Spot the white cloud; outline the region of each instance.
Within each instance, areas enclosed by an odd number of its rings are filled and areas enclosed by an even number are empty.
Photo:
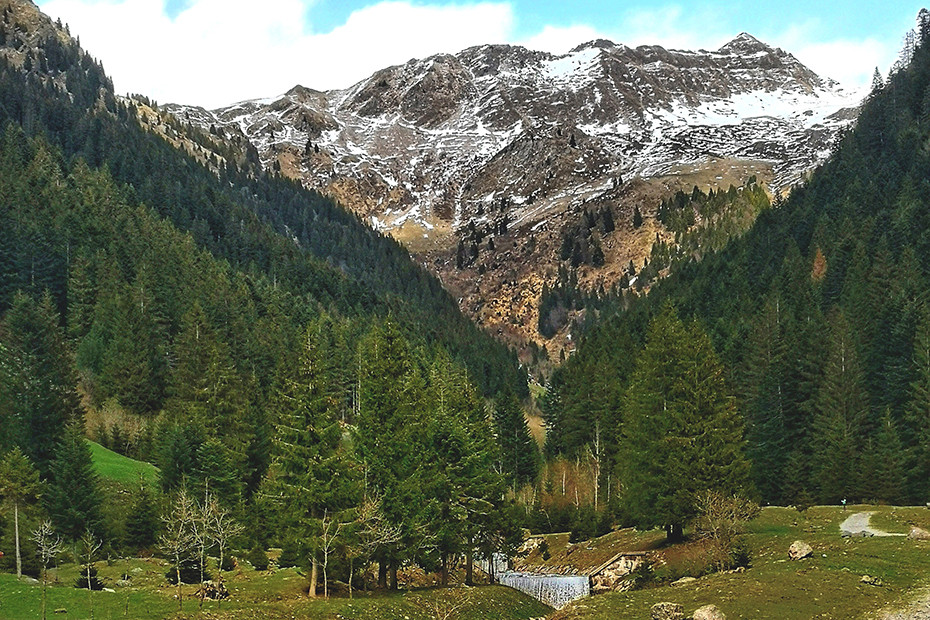
[[[592,27],[587,25],[577,25],[562,27],[547,25],[538,33],[518,43],[530,49],[545,51],[556,54],[564,54],[582,43],[601,38],[608,38]]]
[[[886,75],[898,51],[891,44],[882,42],[874,38],[867,38],[863,40],[836,39],[832,40],[818,40],[818,34],[823,31],[822,24],[815,19],[802,24],[797,24],[778,34],[773,35],[770,43],[781,47],[792,54],[820,76],[831,78],[850,88],[869,86],[876,66]]]
[[[214,107],[248,98],[276,95],[299,83],[315,89],[343,88],[386,66],[439,52],[455,52],[471,45],[508,40],[514,19],[509,4],[491,2],[459,6],[419,6],[406,1],[387,1],[353,12],[343,25],[324,35],[305,29],[307,3],[300,0],[265,0],[260,4],[247,0],[194,0],[172,20],[165,15],[163,0],[50,0],[42,5],[43,11],[69,24],[71,32],[80,36],[83,46],[102,61],[119,92],[141,92],[161,102],[173,101]]]
[[[324,34],[312,31],[313,0],[264,0],[260,5],[250,0],[193,0],[173,19],[165,15],[164,0],[46,0],[41,10],[68,23],[86,49],[103,61],[119,92],[140,92],[162,102],[174,101],[214,107],[240,100],[278,95],[298,83],[316,89],[345,88],[381,68],[440,52],[453,53],[472,45],[507,42],[561,54],[584,42],[602,37],[632,46],[648,44],[681,49],[715,49],[736,35],[719,15],[710,11],[683,10],[675,5],[628,11],[618,23],[549,25],[528,36],[517,37],[515,12],[508,0],[437,6],[410,0],[385,0],[353,12],[343,24]],[[752,33],[768,43],[786,48],[815,71],[851,87],[868,83],[875,65],[886,71],[897,50],[876,40],[823,40],[823,25],[812,21],[779,31]]]

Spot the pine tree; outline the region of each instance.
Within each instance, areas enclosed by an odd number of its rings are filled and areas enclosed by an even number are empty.
[[[301,341],[300,356],[293,372],[283,368],[274,401],[277,422],[272,476],[286,519],[296,540],[310,542],[311,554],[310,597],[315,596],[320,562],[318,551],[322,520],[351,504],[354,493],[352,475],[341,447],[342,432],[332,408],[332,394],[326,364],[329,357],[319,344],[325,322],[310,325]]]
[[[507,474],[511,484],[515,489],[523,485],[534,481],[539,471],[539,456],[537,446],[529,431],[523,410],[512,391],[506,391],[498,396],[494,416],[499,444],[501,470]]]
[[[864,388],[862,375],[855,346],[845,318],[841,311],[837,311],[831,319],[830,348],[815,405],[815,414],[812,440],[813,460],[813,473],[820,501],[838,503],[841,499],[856,497],[859,480],[858,458],[860,453],[863,428],[868,411],[868,396]]]
[[[68,426],[56,452],[49,489],[46,495],[46,507],[58,531],[69,541],[77,541],[88,532],[98,537],[103,535],[103,521],[100,510],[101,502],[98,477],[94,470],[90,448],[84,437],[83,428],[79,423],[73,423]]]
[[[620,475],[623,484],[625,509],[638,526],[664,526],[670,539],[680,538],[685,524],[695,515],[696,493],[710,489],[729,495],[746,492],[748,488],[749,464],[742,452],[742,423],[726,385],[722,367],[705,332],[697,324],[685,327],[668,304],[650,324],[646,345],[638,360],[624,404]]]
[[[42,493],[42,484],[39,478],[39,473],[21,450],[16,446],[6,454],[0,462],[0,500],[13,507],[16,568],[17,577],[22,577],[22,565],[20,525],[20,513],[28,506],[37,502]]]
[[[131,548],[137,551],[153,548],[158,540],[159,526],[159,518],[157,506],[150,490],[143,484],[136,493],[126,519],[126,533],[125,542]]]
[[[0,422],[4,423],[4,439],[20,446],[43,475],[49,474],[56,447],[68,422],[78,417],[79,406],[75,388],[77,384],[57,314],[50,296],[46,293],[38,303],[25,294],[17,293],[0,327],[0,406]],[[0,447],[6,442],[0,438]]]

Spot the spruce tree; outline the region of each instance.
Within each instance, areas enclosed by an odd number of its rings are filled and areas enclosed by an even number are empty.
[[[743,454],[743,427],[733,397],[729,394],[721,365],[706,334],[697,324],[687,327],[679,320],[673,308],[667,304],[650,325],[645,346],[637,362],[624,404],[620,475],[624,490],[623,500],[626,511],[638,526],[664,526],[670,539],[681,538],[685,524],[695,516],[695,498],[699,492],[711,489],[729,495],[748,492],[749,464]]]
[[[77,384],[56,309],[48,292],[37,302],[25,294],[17,293],[0,326],[0,421],[4,426],[0,447],[6,442],[20,445],[26,454],[44,476],[49,474],[56,447],[69,421],[78,418],[79,404],[75,388]]]
[[[72,423],[67,428],[56,452],[49,489],[46,495],[46,507],[58,532],[71,542],[77,541],[88,532],[99,538],[103,535],[103,521],[100,510],[101,502],[98,476],[94,470],[90,448],[84,437],[83,428],[79,423]]]
[[[862,446],[863,428],[868,411],[868,396],[864,388],[862,374],[855,345],[846,320],[842,312],[837,310],[831,318],[830,348],[816,400],[812,441],[813,461],[813,475],[820,501],[836,503],[845,498],[857,497],[860,471],[858,460]]]
[[[512,391],[508,390],[498,396],[494,416],[500,450],[500,458],[501,470],[506,473],[512,486],[516,489],[526,483],[533,482],[538,474],[539,466],[539,455],[537,446],[529,431],[523,410]]]
[[[126,519],[126,534],[125,541],[128,547],[135,551],[139,551],[153,548],[157,542],[160,522],[156,503],[151,491],[143,483],[136,493]]]
[[[0,500],[12,507],[14,519],[15,554],[17,578],[22,576],[21,532],[20,526],[21,516],[26,507],[37,502],[42,493],[42,484],[39,478],[39,473],[21,450],[17,446],[4,455],[0,463]]]
[[[322,520],[349,506],[354,498],[354,486],[346,458],[341,448],[342,432],[332,408],[332,392],[326,367],[328,352],[321,349],[319,342],[325,323],[310,324],[301,341],[298,363],[293,371],[283,367],[273,403],[276,419],[275,450],[272,468],[272,479],[293,537],[298,541],[306,542],[311,550],[310,596],[316,595],[320,557],[317,551]]]

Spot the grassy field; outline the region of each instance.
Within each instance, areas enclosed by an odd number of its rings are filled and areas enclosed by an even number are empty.
[[[202,618],[212,620],[256,619],[267,620],[391,619],[426,620],[445,617],[472,620],[495,618],[503,620],[520,620],[545,616],[551,609],[520,593],[500,586],[485,586],[473,588],[435,588],[393,593],[357,594],[351,601],[344,594],[325,600],[309,600],[303,591],[307,580],[294,569],[257,572],[247,566],[227,574],[226,583],[232,597],[224,602],[206,602],[202,611],[198,609],[194,586],[182,586],[183,611],[179,613],[175,587],[169,585],[164,577],[167,566],[160,560],[133,559],[111,563],[99,562],[96,566],[107,587],[116,591],[89,592],[71,587],[77,577],[78,568],[72,564],[50,572],[47,608],[49,618],[90,618],[93,606],[93,617],[106,620],[124,618],[151,620],[166,618]],[[31,581],[17,581],[14,575],[0,574],[0,617],[4,620],[33,620],[40,617],[42,585]],[[124,572],[130,574],[132,585],[127,587],[114,586]]]
[[[842,539],[838,525],[854,511],[875,511],[871,525],[895,532],[906,532],[911,523],[930,529],[930,511],[926,508],[898,508],[874,506],[851,506],[844,512],[840,507],[813,507],[803,513],[787,508],[766,508],[752,524],[748,538],[754,553],[752,567],[745,571],[711,574],[684,585],[664,584],[632,592],[607,594],[583,600],[553,615],[553,619],[583,618],[646,619],[653,604],[662,600],[684,604],[686,615],[706,604],[716,604],[731,619],[838,619],[873,617],[879,610],[903,605],[930,580],[930,541],[913,541],[903,537]],[[814,549],[813,557],[798,561],[787,560],[787,548],[796,539],[807,541]],[[657,569],[673,572],[676,576],[688,572],[682,567],[664,566]],[[870,585],[862,581],[862,575],[880,578],[882,585]]]
[[[92,601],[96,619],[136,618],[142,620],[165,618],[244,619],[267,620],[380,619],[425,620],[436,618],[517,620],[547,616],[552,620],[575,618],[647,619],[652,605],[663,600],[681,603],[689,614],[702,605],[713,603],[731,619],[836,619],[876,617],[877,611],[904,605],[930,583],[930,541],[914,541],[903,537],[843,539],[839,533],[839,523],[856,511],[875,511],[871,525],[893,532],[906,532],[913,524],[930,530],[930,509],[852,505],[845,511],[838,507],[813,507],[802,513],[790,508],[766,508],[751,525],[748,539],[753,552],[752,566],[746,571],[705,575],[685,585],[671,585],[669,581],[689,573],[701,549],[695,545],[664,547],[659,533],[621,530],[602,538],[570,545],[565,534],[546,536],[551,558],[543,562],[537,549],[525,560],[527,567],[592,566],[619,550],[651,549],[660,554],[655,573],[664,581],[641,590],[590,597],[557,612],[508,588],[489,586],[473,588],[431,588],[394,593],[360,594],[350,601],[343,593],[328,600],[308,600],[304,594],[306,579],[294,569],[255,572],[247,564],[225,576],[232,598],[222,603],[207,602],[202,612],[198,610],[194,586],[183,586],[183,613],[177,612],[176,590],[165,581],[166,563],[156,559],[137,559],[96,564],[103,580],[116,592],[89,592],[71,587],[78,573],[72,564],[50,572],[49,618],[89,618]],[[40,618],[41,585],[0,574],[0,618],[7,620]],[[814,556],[800,561],[787,560],[788,545],[800,538],[813,546]],[[124,572],[131,575],[131,587],[114,586]],[[863,574],[882,580],[880,586],[862,582]],[[67,614],[52,614],[55,609],[66,609]]]
[[[148,485],[155,485],[158,480],[158,468],[149,463],[131,459],[110,450],[93,441],[88,441],[92,454],[93,463],[97,473],[101,478],[115,482],[126,487],[138,487],[141,479]]]

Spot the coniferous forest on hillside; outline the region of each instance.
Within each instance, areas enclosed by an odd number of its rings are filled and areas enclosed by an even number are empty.
[[[396,590],[407,568],[435,574],[439,584],[475,581],[479,561],[517,553],[530,534],[568,532],[572,545],[627,527],[664,530],[661,544],[678,543],[703,526],[716,505],[752,518],[761,504],[801,507],[850,501],[921,505],[930,500],[930,30],[930,14],[922,11],[914,56],[870,93],[855,128],[840,141],[829,160],[786,198],[772,201],[754,178],[737,190],[667,196],[658,215],[676,242],[657,240],[635,287],[585,297],[569,268],[543,294],[538,331],[554,334],[569,308],[589,306],[578,349],[532,392],[515,353],[467,320],[449,294],[392,239],[372,230],[335,202],[259,167],[252,155],[202,162],[183,152],[141,124],[142,99],[117,98],[100,64],[52,24],[26,33],[5,9],[0,44],[18,53],[0,57],[0,500],[0,569],[39,577],[64,553],[81,566],[81,587],[96,588],[95,558],[156,555],[166,562],[165,581],[180,586],[229,572],[233,554],[260,571],[273,547],[275,567],[298,566],[311,594],[366,587],[365,573],[382,589]],[[712,562],[714,570],[751,566],[750,552],[734,537]],[[546,438],[537,444],[525,413],[539,406]],[[131,474],[116,472],[100,463],[134,464]],[[635,588],[653,580],[650,568],[636,575]],[[547,538],[535,550],[548,561]]]

